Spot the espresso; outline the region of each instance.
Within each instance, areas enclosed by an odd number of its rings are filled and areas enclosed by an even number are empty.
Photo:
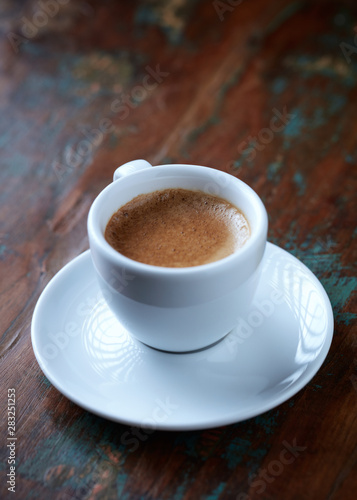
[[[248,222],[243,213],[236,207],[224,199],[201,192],[182,189],[165,189],[137,196],[114,213],[106,226],[105,239],[116,250],[127,257],[140,262],[157,266],[168,267],[189,267],[210,263],[221,259],[231,254],[244,245],[250,235],[250,230]]]

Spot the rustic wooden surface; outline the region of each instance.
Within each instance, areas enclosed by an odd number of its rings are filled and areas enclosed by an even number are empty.
[[[334,500],[356,498],[357,397],[355,308],[355,252],[357,133],[357,10],[355,1],[245,1],[156,0],[135,2],[51,0],[51,15],[36,1],[0,0],[0,61],[1,289],[1,335],[0,339],[2,408],[1,453],[1,499],[11,495],[6,489],[6,428],[7,388],[16,387],[17,407],[16,499],[172,499],[177,500],[258,499]],[[335,317],[335,332],[332,347],[320,371],[304,389],[280,407],[245,422],[206,431],[172,433],[155,431],[133,451],[120,440],[128,427],[98,418],[70,402],[48,382],[35,360],[30,341],[30,324],[34,306],[46,284],[62,266],[87,248],[86,217],[91,201],[111,180],[115,167],[139,156],[155,164],[178,162],[208,165],[240,177],[261,194],[270,218],[269,239],[301,259],[321,280],[331,300]],[[307,447],[276,476],[269,474],[285,443]],[[271,122],[277,111],[285,116],[285,125],[272,133]],[[251,480],[252,473],[260,476],[259,486]],[[101,136],[92,131],[101,126],[106,130]]]

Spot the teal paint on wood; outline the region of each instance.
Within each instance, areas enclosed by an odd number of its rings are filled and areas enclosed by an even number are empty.
[[[267,168],[267,178],[268,180],[273,182],[276,184],[279,182],[280,178],[280,172],[283,166],[283,163],[281,159],[280,161],[276,161],[269,164]]]
[[[223,492],[226,486],[226,483],[222,482],[209,494],[209,495],[205,497],[205,500],[218,500]]]
[[[346,105],[348,101],[345,95],[341,95],[335,94],[332,93],[329,98],[329,113],[333,115],[334,115],[340,112]]]
[[[300,196],[304,195],[306,188],[305,180],[301,172],[296,172],[293,178],[297,188],[298,195]]]
[[[284,92],[287,88],[289,84],[289,82],[287,78],[283,77],[279,77],[275,79],[272,84],[272,89],[274,93],[278,95]]]
[[[1,244],[0,247],[0,259],[2,259],[5,255],[5,254],[7,251],[7,246],[3,244]]]

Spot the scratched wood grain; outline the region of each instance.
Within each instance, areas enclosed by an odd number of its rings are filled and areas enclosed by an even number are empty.
[[[70,0],[18,1],[0,0],[0,141],[1,211],[0,215],[1,303],[0,310],[1,402],[6,410],[7,388],[17,388],[17,431],[16,494],[20,499],[138,499],[213,500],[282,499],[335,500],[355,498],[357,450],[356,301],[356,237],[357,89],[357,9],[354,1],[252,1],[154,0],[130,2]],[[117,165],[141,157],[155,164],[177,162],[207,165],[233,174],[250,184],[262,197],[270,217],[269,239],[301,259],[320,278],[331,300],[335,317],[335,334],[332,347],[321,370],[301,392],[277,408],[246,422],[201,432],[139,434],[128,444],[127,436],[136,431],[89,414],[65,398],[46,379],[35,360],[30,341],[30,323],[34,307],[43,288],[62,266],[87,248],[86,217],[92,200],[109,182]],[[6,498],[6,414],[2,411],[1,451],[1,498]],[[283,465],[279,458],[285,447],[296,445],[294,461]]]

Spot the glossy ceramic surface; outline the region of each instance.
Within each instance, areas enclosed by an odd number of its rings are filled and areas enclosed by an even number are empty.
[[[286,401],[308,383],[323,363],[331,343],[333,331],[333,318],[330,302],[320,282],[301,262],[280,248],[268,243],[263,261],[263,273],[254,303],[249,311],[240,317],[238,327],[213,347],[191,354],[173,354],[154,350],[131,337],[114,316],[104,299],[97,283],[89,251],[74,259],[55,276],[43,292],[37,304],[32,321],[32,344],[37,359],[45,375],[60,392],[85,409],[109,419],[133,425],[168,430],[184,430],[214,427],[244,420],[264,412]]]
[[[158,349],[177,352],[190,351],[208,346],[223,338],[235,325],[240,314],[249,307],[259,280],[261,268],[260,264],[265,250],[268,220],[265,208],[259,197],[248,185],[231,175],[204,166],[176,164],[151,167],[145,160],[136,160],[118,168],[113,177],[117,180],[105,188],[94,201],[88,214],[88,233],[92,259],[102,291],[111,309],[123,325],[140,341]],[[166,188],[181,188],[199,190],[225,198],[243,211],[249,222],[251,234],[244,246],[229,256],[211,263],[187,268],[172,268],[149,265],[129,259],[112,248],[104,238],[105,228],[111,216],[118,208],[138,195]]]

